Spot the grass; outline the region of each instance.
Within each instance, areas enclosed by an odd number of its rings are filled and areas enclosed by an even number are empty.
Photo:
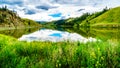
[[[78,42],[70,43],[72,42],[56,42],[58,43],[52,42],[22,42],[8,36],[2,35],[0,35],[0,68],[67,68],[80,68],[84,67],[91,68],[119,68],[120,66],[120,48],[119,44],[114,45],[110,44],[111,43],[106,41],[96,42],[89,42],[85,44]]]
[[[115,25],[113,24],[119,24],[120,22],[119,18],[120,20],[120,13],[119,15],[120,9],[120,7],[115,7],[117,8],[112,8],[112,9],[106,12],[98,17],[95,18],[90,21],[90,23],[94,25],[94,24],[98,24],[102,25],[100,24],[109,25],[113,25],[111,24]]]
[[[95,27],[120,27],[120,16],[119,11],[120,13],[120,7],[115,7],[117,8],[106,9],[104,12],[104,10],[100,12],[96,12],[88,16],[86,19],[79,23],[79,26],[83,26],[88,27],[86,26]]]

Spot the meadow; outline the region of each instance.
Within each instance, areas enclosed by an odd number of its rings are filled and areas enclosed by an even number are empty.
[[[120,66],[120,47],[120,43],[116,44],[111,44],[111,42],[106,41],[102,41],[90,42],[83,44],[85,43],[75,42],[66,41],[64,42],[31,42],[19,41],[16,39],[15,38],[3,35],[0,35],[0,68],[119,68]]]

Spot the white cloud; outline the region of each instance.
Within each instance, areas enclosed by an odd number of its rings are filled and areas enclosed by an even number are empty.
[[[18,14],[22,17],[31,19],[39,21],[39,20],[42,21],[49,21],[56,20],[64,18],[75,17],[77,17],[83,14],[84,13],[88,12],[92,12],[100,10],[100,9],[94,7],[88,6],[76,6],[72,5],[74,6],[68,5],[61,5],[63,6],[59,6],[58,8],[49,9],[48,11],[42,11],[44,12],[41,11],[40,13],[40,10],[34,8],[33,10],[36,11],[36,14],[30,15],[26,15],[25,12],[24,12],[20,10],[18,10]],[[61,17],[57,18],[50,16],[48,15],[52,14],[56,14],[54,13],[62,13]],[[86,10],[78,11],[78,10],[80,9],[84,9]]]
[[[19,15],[20,16],[25,18],[34,19],[32,20],[47,21],[56,20],[64,18],[74,17],[78,17],[78,16],[82,15],[82,13],[88,12],[92,13],[91,12],[99,11],[103,9],[103,8],[107,6],[108,7],[115,7],[120,5],[120,0],[69,0],[71,1],[67,0],[5,0],[1,1],[2,3],[2,5],[7,4],[8,6],[8,8],[16,10]],[[57,18],[59,17],[56,18],[48,15],[53,14],[55,13],[62,13],[61,17]],[[79,11],[77,11],[81,9],[85,9],[86,10]],[[32,14],[29,14],[30,13]]]

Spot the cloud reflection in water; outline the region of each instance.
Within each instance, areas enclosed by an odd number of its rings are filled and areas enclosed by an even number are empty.
[[[55,42],[66,41],[70,40],[68,41],[74,41],[72,42],[77,41],[75,42],[79,41],[85,43],[89,41],[89,42],[94,41],[98,41],[96,39],[91,37],[87,38],[84,37],[76,33],[72,33],[61,31],[54,30],[48,29],[43,29],[45,30],[40,30],[30,34],[26,35],[24,35],[20,38],[18,39],[21,41],[30,41],[28,42],[35,41],[50,41]]]

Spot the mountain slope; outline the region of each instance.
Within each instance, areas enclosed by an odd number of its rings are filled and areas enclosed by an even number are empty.
[[[36,26],[37,26],[41,25],[39,24],[34,21],[27,19],[23,19],[18,16],[16,12],[8,10],[6,7],[2,7],[4,8],[0,8],[0,27],[12,27],[16,28],[21,27]]]
[[[110,27],[116,27],[120,26],[120,7],[116,7],[116,8],[111,9],[102,14],[97,17],[94,18],[90,20],[89,19],[87,20],[86,18],[87,22],[86,21],[82,22],[83,23],[79,25],[88,25],[89,23],[90,26],[94,26],[107,27],[105,26]]]

